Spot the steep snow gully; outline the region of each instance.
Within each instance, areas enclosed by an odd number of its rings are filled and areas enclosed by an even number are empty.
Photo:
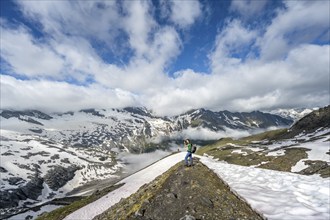
[[[196,156],[200,158],[200,161],[212,170],[229,185],[233,192],[234,192],[250,204],[252,208],[263,215],[268,219],[289,219],[293,220],[308,219],[326,220],[330,219],[330,178],[323,179],[317,175],[307,176],[290,173],[228,164],[211,159],[213,158]],[[65,220],[90,219],[103,212],[123,198],[126,198],[137,191],[143,185],[152,181],[158,176],[162,174],[177,163],[183,160],[186,152],[182,152],[167,157],[148,167],[122,180],[117,184],[126,183],[122,186],[96,201],[74,212],[66,217]]]

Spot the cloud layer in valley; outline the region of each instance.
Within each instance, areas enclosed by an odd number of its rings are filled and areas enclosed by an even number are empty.
[[[38,109],[46,111],[59,111],[78,110],[84,108],[108,108],[132,106],[146,106],[161,115],[169,115],[178,114],[193,108],[206,108],[214,110],[250,111],[255,110],[270,110],[276,108],[307,107],[323,106],[329,104],[329,69],[330,63],[329,1],[257,1],[234,1],[229,2],[203,1],[57,1],[1,1],[1,48],[1,108],[22,109]]]

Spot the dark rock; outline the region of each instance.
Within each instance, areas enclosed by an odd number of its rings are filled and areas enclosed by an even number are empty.
[[[108,158],[104,156],[103,156],[99,158],[100,161],[104,161]]]
[[[302,171],[298,172],[299,174],[308,175],[320,174],[322,177],[326,177],[325,178],[330,176],[330,167],[326,161],[318,161],[306,160],[308,161],[304,161],[305,165],[308,165],[308,168],[303,169]]]
[[[53,198],[56,194],[57,193],[51,192],[47,197],[47,199],[49,199]]]
[[[60,159],[59,154],[56,154],[52,156],[51,155],[50,159],[55,160],[55,159],[59,159],[59,157]]]
[[[14,155],[12,152],[8,151],[8,152],[3,153],[0,155],[5,156],[10,156]]]
[[[28,129],[31,131],[38,134],[40,134],[44,131],[41,129]]]
[[[72,165],[66,168],[61,166],[56,166],[54,167],[50,170],[47,173],[44,177],[45,182],[46,182],[51,189],[56,191],[57,190],[66,184],[69,180],[73,179],[76,170],[80,169],[81,168],[75,165]]]
[[[28,152],[28,154],[26,155],[20,157],[22,157],[26,159],[28,159],[33,156],[40,155],[44,157],[48,157],[50,154],[50,153],[45,151],[42,151],[34,153]]]
[[[19,148],[22,150],[27,150],[25,151],[30,150],[33,149],[31,148],[33,147],[29,146],[25,148]]]
[[[30,199],[35,200],[38,198],[42,191],[43,187],[43,179],[36,177],[35,177],[25,185],[16,189],[12,189],[8,190],[0,191],[0,209],[5,208],[10,208],[18,206],[20,200]]]
[[[40,165],[44,164],[45,163],[47,162],[44,160],[39,160],[38,163]]]
[[[70,111],[69,112],[61,113],[57,113],[58,116],[69,115],[73,116],[74,114],[74,112]]]
[[[18,177],[10,177],[8,180],[9,184],[12,185],[17,185],[23,182],[24,182],[26,181],[22,178]]]
[[[211,208],[215,207],[214,206],[212,201],[210,201],[212,200],[203,196],[202,198],[201,196],[201,200],[203,204]]]
[[[70,164],[70,162],[68,158],[64,158],[64,159],[59,160],[64,163]]]
[[[139,107],[127,107],[122,110],[124,110],[132,114],[143,116],[153,117],[149,111],[147,109]]]
[[[85,112],[83,113],[91,114],[95,116],[101,117],[105,117],[105,115],[101,114],[97,111],[94,109],[82,109],[84,110],[80,110],[80,112]]]
[[[5,168],[0,166],[0,172],[3,173],[7,173],[8,172]]]
[[[22,121],[26,121],[26,122],[39,125],[43,126],[44,125],[40,122],[33,119],[29,117],[28,118],[22,117],[24,118],[19,117],[18,119]]]
[[[32,220],[33,218],[33,216],[29,215],[25,217],[25,220]]]
[[[0,116],[1,116],[7,119],[14,117],[19,118],[23,118],[24,116],[28,116],[37,118],[39,119],[48,120],[52,119],[52,117],[46,114],[36,110],[18,111],[3,110],[0,114]]]
[[[21,189],[28,198],[35,200],[38,198],[42,191],[43,187],[43,182],[44,182],[42,178],[35,177],[30,181],[23,187]]]
[[[24,164],[14,163],[16,165],[20,168],[23,169],[31,171],[34,171],[33,168],[32,168],[28,165]],[[23,157],[25,156],[20,156]]]

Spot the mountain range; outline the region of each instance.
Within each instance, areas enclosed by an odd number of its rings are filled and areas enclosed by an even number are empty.
[[[174,139],[182,139],[183,130],[191,129],[195,130],[202,129],[213,132],[225,131],[229,129],[236,130],[242,130],[265,129],[271,127],[288,126],[294,121],[291,119],[283,118],[277,115],[256,111],[248,113],[232,113],[228,111],[215,112],[203,109],[193,110],[181,115],[170,117],[162,117],[156,116],[145,108],[128,107],[123,109],[114,109],[106,110],[86,109],[76,112],[72,112],[52,114],[46,114],[37,110],[19,111],[2,110],[0,114],[1,118],[1,128],[7,130],[12,130],[21,132],[27,134],[34,134],[39,136],[46,137],[55,142],[77,147],[101,147],[109,149],[118,148],[120,152],[124,150],[135,153],[140,153],[152,151],[156,148],[164,148],[163,144],[156,146],[150,143],[158,143],[163,140]]]
[[[45,202],[57,197],[62,197],[73,189],[95,180],[114,178],[122,175],[125,164],[117,157],[121,152],[138,153],[145,153],[157,150],[168,150],[181,144],[183,138],[192,138],[195,143],[205,143],[217,140],[232,131],[249,132],[258,131],[272,127],[289,127],[295,119],[284,118],[278,115],[256,111],[248,113],[234,113],[227,111],[216,112],[204,109],[193,110],[177,116],[167,117],[160,117],[145,108],[137,107],[129,107],[121,109],[86,109],[74,112],[58,113],[46,113],[36,110],[17,111],[13,110],[1,110],[1,164],[0,169],[1,175],[0,198],[1,216],[9,216],[26,209],[41,201]]]

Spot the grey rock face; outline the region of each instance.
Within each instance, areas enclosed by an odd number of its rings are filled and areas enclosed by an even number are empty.
[[[239,129],[243,130],[257,128],[265,128],[273,126],[287,126],[292,124],[293,120],[283,118],[277,115],[255,111],[249,113],[245,112],[240,113],[238,112],[233,113],[228,111],[224,111],[214,112],[209,110],[201,109],[193,110],[179,116],[175,117],[177,122],[177,126],[182,128],[195,127],[202,127],[207,128],[214,131],[220,131],[225,129],[223,128]],[[188,121],[189,118],[192,121]]]
[[[42,112],[35,110],[21,111],[17,111],[3,110],[1,114],[0,112],[0,116],[1,116],[7,119],[12,117],[21,118],[25,116],[34,117],[39,119],[48,120],[54,118]]]
[[[0,209],[14,207],[18,206],[18,202],[21,200],[32,199],[32,200],[36,200],[41,194],[43,187],[43,179],[38,177],[34,177],[31,181],[28,182],[25,186],[15,189],[0,191]]]
[[[291,126],[288,133],[280,137],[284,139],[287,138],[292,138],[299,134],[306,133],[304,134],[312,133],[319,129],[330,128],[330,104],[329,106],[316,110],[307,115],[295,123]]]
[[[81,168],[75,165],[72,165],[67,168],[61,166],[57,166],[48,171],[44,178],[45,181],[51,189],[56,191],[57,190],[66,184],[69,180],[73,179],[75,171],[76,171]]]
[[[5,173],[8,172],[5,168],[1,167],[0,166],[0,171],[1,173]]]
[[[17,185],[21,182],[23,182],[21,181],[25,182],[23,178],[17,177],[10,177],[8,180],[9,184],[12,185]]]
[[[99,113],[97,110],[93,109],[84,109],[79,112],[82,112],[92,114],[92,115],[100,117],[105,117],[105,115]]]

